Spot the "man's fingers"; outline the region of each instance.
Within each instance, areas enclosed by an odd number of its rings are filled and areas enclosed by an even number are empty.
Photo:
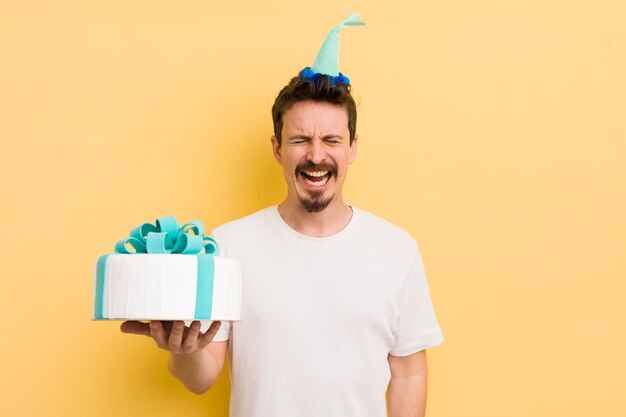
[[[164,348],[167,346],[166,338],[166,334],[160,321],[151,321],[149,326],[151,334],[151,336],[155,341],[159,347]]]
[[[151,336],[150,327],[148,323],[144,323],[137,321],[125,321],[120,325],[120,329],[123,333],[143,335],[146,336]]]
[[[169,338],[168,346],[169,344],[170,349],[177,348],[181,346],[185,327],[184,321],[174,321]]]
[[[160,348],[166,349],[175,352],[183,351],[188,352],[193,351],[197,348],[203,349],[212,341],[221,325],[220,321],[214,321],[206,332],[202,335],[200,332],[201,325],[199,321],[194,321],[187,330],[183,321],[152,321],[149,323],[144,323],[137,321],[126,321],[121,324],[120,328],[123,333],[136,334],[152,337]]]
[[[201,325],[199,321],[193,321],[190,326],[186,336],[183,342],[183,350],[187,352],[191,351],[195,347],[198,340],[198,336],[200,331]]]
[[[203,348],[207,346],[213,339],[218,331],[221,325],[221,321],[214,321],[209,328],[203,335],[198,338],[198,343],[201,348]]]

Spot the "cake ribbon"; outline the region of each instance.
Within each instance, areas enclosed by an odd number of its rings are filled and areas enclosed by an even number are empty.
[[[198,220],[193,220],[180,227],[174,216],[169,216],[156,219],[156,224],[146,223],[131,230],[129,238],[118,240],[115,246],[115,253],[122,254],[200,254],[204,248],[204,253],[213,255],[219,253],[219,246],[214,238],[204,235],[204,224]]]
[[[203,256],[202,253],[215,256],[219,251],[219,246],[214,238],[204,235],[204,224],[198,220],[193,220],[180,227],[174,216],[169,216],[156,219],[156,224],[145,223],[138,227],[131,230],[129,238],[118,240],[115,246],[115,253],[120,254],[188,254],[197,256],[197,277],[194,319],[210,319],[212,312],[212,294],[214,283],[215,260],[213,256]],[[107,260],[111,255],[103,255],[98,259],[96,271],[96,289],[94,309],[94,319],[99,320],[105,319],[105,287]]]

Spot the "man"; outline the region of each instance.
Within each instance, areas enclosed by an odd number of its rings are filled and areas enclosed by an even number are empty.
[[[215,383],[223,366],[227,348],[229,352],[232,385],[230,413],[232,417],[386,416],[385,394],[387,390],[389,417],[423,417],[425,410],[427,372],[425,350],[442,342],[442,335],[434,315],[420,256],[415,241],[401,229],[346,203],[342,191],[348,168],[357,155],[356,110],[347,78],[317,73],[306,68],[280,92],[273,107],[274,133],[271,140],[274,157],[282,167],[288,191],[284,202],[219,227],[212,233],[222,246],[222,254],[241,261],[243,273],[242,321],[230,323],[214,322],[203,334],[197,321],[186,327],[183,322],[146,324],[125,322],[121,331],[151,336],[158,346],[171,352],[168,369],[192,392],[203,393]]]

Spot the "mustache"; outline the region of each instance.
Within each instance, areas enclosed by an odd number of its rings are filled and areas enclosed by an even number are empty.
[[[307,171],[328,171],[335,175],[336,177],[337,173],[337,165],[327,163],[315,164],[310,161],[306,161],[297,165],[296,169],[296,173],[306,170]]]

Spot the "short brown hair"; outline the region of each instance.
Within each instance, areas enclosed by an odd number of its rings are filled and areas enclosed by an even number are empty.
[[[350,135],[350,145],[354,139],[356,132],[356,123],[357,115],[355,102],[351,94],[351,86],[343,82],[334,82],[330,76],[323,74],[316,74],[312,77],[302,77],[302,71],[299,75],[291,79],[289,83],[281,90],[275,100],[272,110],[272,114],[274,129],[274,133],[280,145],[281,141],[281,133],[283,125],[283,115],[288,110],[296,103],[306,101],[314,101],[331,103],[345,108],[348,116],[348,127]]]

